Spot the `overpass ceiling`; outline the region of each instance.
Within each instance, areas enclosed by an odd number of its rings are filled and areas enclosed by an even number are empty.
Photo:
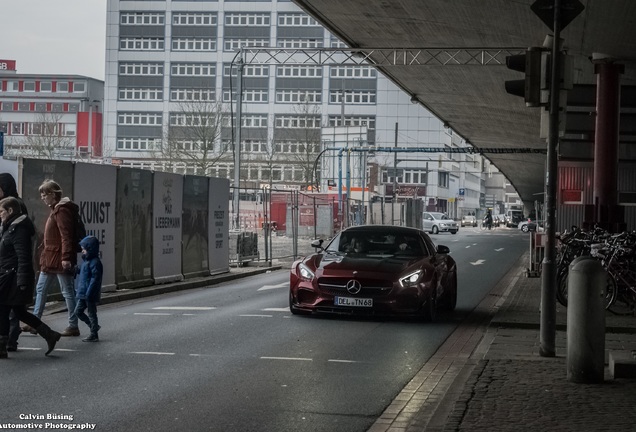
[[[531,10],[532,0],[292,0],[351,48],[388,48],[392,49],[415,48],[524,48],[542,45],[550,30]],[[523,78],[521,73],[509,70],[503,65],[428,65],[383,66],[379,68],[382,73],[408,93],[417,97],[424,106],[472,144],[478,147],[518,147],[547,148],[545,140],[539,137],[541,108],[527,108],[521,98],[506,94],[503,81]],[[591,58],[594,53],[600,53],[625,64],[625,72],[621,77],[622,86],[636,86],[636,0],[579,0],[586,8],[561,33],[565,47],[573,59],[575,85],[595,85],[596,79]],[[544,189],[545,156],[536,154],[485,154],[511,182],[525,202],[532,202]],[[584,123],[588,129],[585,134],[578,130],[564,148],[573,155],[589,155],[593,136],[593,124],[579,113],[576,117],[577,128]],[[623,95],[623,114],[629,117],[622,122],[635,120],[636,101],[628,101]],[[595,102],[588,100],[580,108],[569,105],[567,110],[591,114]],[[621,134],[621,143],[636,144],[633,134]]]

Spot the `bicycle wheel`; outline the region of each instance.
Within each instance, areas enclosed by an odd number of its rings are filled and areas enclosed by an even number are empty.
[[[556,296],[559,303],[566,307],[568,306],[568,272],[565,271],[557,275],[557,291]],[[604,294],[604,308],[608,310],[617,297],[617,286],[615,278],[610,274],[608,272]]]
[[[556,295],[559,303],[564,306],[567,307],[568,274],[567,270],[559,273],[557,277],[557,291]]]
[[[624,285],[616,286],[614,297],[608,308],[610,312],[616,315],[632,315],[635,313],[636,301],[636,293],[629,287]]]

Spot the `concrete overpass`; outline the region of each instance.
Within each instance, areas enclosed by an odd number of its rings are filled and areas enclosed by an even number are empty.
[[[551,30],[531,9],[534,0],[292,0],[352,48],[357,48],[377,61],[379,70],[476,147],[528,148],[546,149],[546,140],[540,137],[541,108],[527,108],[522,98],[510,95],[504,89],[504,81],[522,78],[522,74],[508,69],[505,64],[506,47],[512,51],[542,45]],[[620,78],[622,87],[620,147],[620,161],[636,160],[636,90],[636,83],[636,0],[580,0],[585,9],[561,31],[565,49],[573,60],[573,80],[577,90],[569,93],[565,135],[560,141],[559,160],[591,160],[593,156],[595,114],[595,85],[597,80],[592,59],[613,60],[626,66]],[[532,202],[545,188],[545,154],[486,154],[488,158],[507,176],[525,202]],[[414,49],[404,55],[404,61],[388,65],[381,50],[368,51],[379,48],[394,49]]]

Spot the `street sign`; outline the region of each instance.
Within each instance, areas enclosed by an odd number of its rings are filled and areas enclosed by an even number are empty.
[[[460,188],[459,190],[459,194],[460,196],[464,196],[465,194],[465,190],[464,188]]]
[[[531,6],[531,10],[554,32],[554,0],[536,0]],[[584,5],[578,0],[561,0],[561,21],[560,25],[562,30],[576,17],[585,9]]]

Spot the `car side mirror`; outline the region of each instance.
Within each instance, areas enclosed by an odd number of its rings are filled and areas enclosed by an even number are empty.
[[[315,248],[323,249],[322,245],[324,241],[323,239],[316,239],[311,242],[311,246]]]
[[[437,248],[437,253],[440,254],[449,254],[450,252],[450,248],[444,245],[438,245]]]

